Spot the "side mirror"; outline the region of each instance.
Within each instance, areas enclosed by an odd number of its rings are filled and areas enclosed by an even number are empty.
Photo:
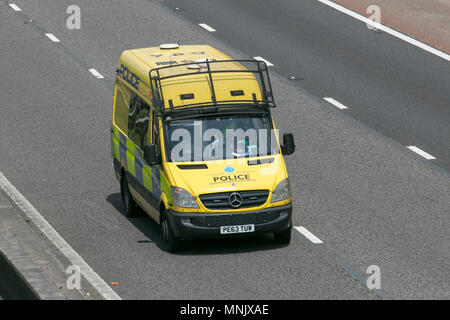
[[[148,165],[155,165],[160,164],[159,157],[158,158],[157,153],[156,146],[153,144],[146,144],[148,145],[144,145],[143,150],[144,154],[144,158],[146,161]]]
[[[284,155],[289,155],[294,153],[295,149],[294,137],[293,137],[292,133],[287,133],[283,134],[283,144],[281,147],[283,156]]]

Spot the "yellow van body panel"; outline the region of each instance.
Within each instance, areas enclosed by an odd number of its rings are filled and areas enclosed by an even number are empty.
[[[181,78],[170,78],[161,81],[164,100],[164,105],[168,108],[170,99],[177,106],[188,104],[199,104],[211,101],[211,90],[208,74],[196,74],[199,69],[190,69],[190,66],[202,66],[202,62],[196,62],[203,59],[222,61],[220,60],[232,60],[230,57],[207,45],[185,45],[175,49],[168,50],[157,47],[129,50],[124,52],[121,56],[118,69],[123,65],[140,78],[140,82],[139,91],[144,97],[151,98],[150,90],[149,75],[150,70],[166,66],[172,66],[171,68],[161,69],[158,74],[163,77],[185,73],[192,74]],[[253,93],[258,100],[262,100],[261,89],[257,80],[252,74],[248,73],[229,72],[212,75],[217,100],[253,100]],[[211,64],[211,70],[247,70],[240,63],[223,63]],[[194,99],[182,100],[179,95],[194,93]],[[240,90],[244,89],[243,95],[232,96],[229,91]],[[188,64],[192,65],[184,65],[177,67],[178,64]]]
[[[167,163],[168,170],[172,173],[174,185],[181,187],[188,191],[196,198],[203,194],[226,192],[236,192],[250,190],[267,190],[272,191],[278,183],[287,178],[287,174],[283,158],[281,155],[261,157],[257,159],[263,159],[272,158],[275,160],[271,163],[258,165],[247,165],[251,158],[246,158],[217,161],[205,161],[200,163],[207,165],[207,169],[195,170],[186,170],[178,168],[179,163]],[[271,195],[264,204],[257,207],[228,210],[211,210],[203,206],[202,202],[198,201],[200,209],[191,209],[177,208],[176,211],[189,212],[209,212],[213,213],[222,212],[242,212],[282,205],[290,202],[291,198],[275,203],[271,203]],[[236,170],[231,173],[224,172],[224,167],[232,167]],[[182,163],[188,165],[195,163],[184,162]],[[195,162],[196,165],[200,162]]]

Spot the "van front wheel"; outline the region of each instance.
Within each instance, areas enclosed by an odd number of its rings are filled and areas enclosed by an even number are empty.
[[[163,242],[164,250],[171,253],[178,251],[180,246],[180,242],[174,235],[171,227],[166,215],[164,214],[161,218],[160,225],[160,229],[161,237]]]

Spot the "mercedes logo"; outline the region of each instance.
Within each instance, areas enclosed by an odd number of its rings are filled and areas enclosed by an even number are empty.
[[[239,193],[235,192],[234,192],[232,193],[231,193],[228,199],[229,203],[233,208],[237,208],[241,206],[243,201],[242,197]]]

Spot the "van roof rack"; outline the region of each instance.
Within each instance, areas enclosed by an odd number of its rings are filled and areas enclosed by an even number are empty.
[[[204,59],[204,61],[195,61],[187,63],[171,65],[152,69],[149,72],[151,90],[153,103],[158,111],[163,114],[174,112],[181,110],[190,110],[208,108],[214,107],[219,108],[230,107],[247,106],[275,107],[271,84],[266,63],[262,61],[252,60],[216,60]],[[168,98],[166,106],[164,95],[164,87],[160,82],[169,79],[197,76],[195,75],[208,74],[208,81],[211,94],[211,100],[207,101],[188,104],[174,105],[173,100]],[[212,75],[220,73],[249,73],[254,75],[259,84],[261,91],[262,100],[258,100],[256,94],[252,93],[252,100],[218,100],[216,96],[215,83],[221,80],[214,80]],[[244,95],[243,90],[234,90],[229,90],[231,97],[241,96]],[[177,73],[171,73],[169,69],[176,68],[182,67],[191,72]],[[180,95],[181,100],[194,99],[194,93]],[[227,65],[225,68],[216,68],[221,64]],[[162,71],[169,75],[161,75]]]

